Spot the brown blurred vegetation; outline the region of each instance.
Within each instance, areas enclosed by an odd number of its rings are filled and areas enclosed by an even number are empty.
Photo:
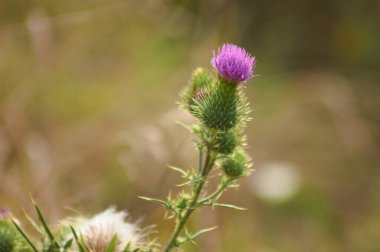
[[[251,188],[255,175],[243,181],[240,189],[226,194],[223,200],[248,207],[248,211],[241,212],[225,209],[207,210],[194,219],[193,225],[204,227],[216,225],[220,228],[200,239],[199,246],[188,246],[188,251],[244,251],[275,252],[320,251],[371,252],[380,251],[380,169],[379,165],[380,85],[380,2],[375,0],[356,1],[352,0],[230,1],[157,1],[153,0],[109,1],[78,1],[0,0],[0,207],[7,207],[21,217],[21,208],[31,211],[29,192],[35,197],[52,222],[70,213],[65,206],[87,213],[93,213],[113,204],[127,210],[135,220],[143,216],[145,224],[157,223],[161,242],[168,235],[172,222],[162,220],[163,212],[159,207],[138,199],[138,195],[165,197],[174,184],[179,182],[178,176],[166,168],[167,164],[190,168],[196,162],[190,136],[174,121],[191,121],[190,117],[176,108],[177,96],[196,66],[208,67],[213,49],[225,42],[238,43],[258,58],[256,72],[260,75],[248,83],[246,91],[253,106],[252,121],[246,130],[250,147],[248,151],[254,158],[257,172],[268,163],[291,163],[300,178],[300,185],[296,192],[281,202],[272,202],[259,197]]]

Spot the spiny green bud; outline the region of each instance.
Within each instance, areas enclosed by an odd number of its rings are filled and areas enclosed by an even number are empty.
[[[202,104],[202,108],[201,119],[207,127],[222,130],[227,130],[235,126],[237,122],[237,100],[238,98],[236,88],[237,90],[237,85],[233,85],[223,82],[219,82],[212,90],[210,94],[206,100]]]
[[[14,252],[29,251],[25,249],[27,246],[25,240],[20,234],[12,222],[12,218],[15,222],[18,222],[12,215],[10,211],[6,209],[0,209],[0,252]]]
[[[17,240],[16,239],[15,231],[9,222],[1,220],[0,221],[0,252],[11,252],[16,251],[15,249]]]
[[[212,79],[209,74],[205,69],[201,68],[197,68],[193,73],[191,79],[191,85],[193,85],[194,90],[196,90],[200,88],[205,88],[209,87],[212,81]]]
[[[221,168],[228,177],[233,178],[237,178],[248,174],[249,170],[249,159],[245,153],[241,151],[239,151],[234,153],[223,161],[221,165]]]
[[[197,68],[193,73],[189,84],[182,94],[182,100],[183,106],[187,109],[193,114],[194,114],[194,106],[196,106],[198,101],[199,103],[207,94],[208,87],[211,86],[212,80],[210,76],[207,71],[201,68]]]
[[[194,134],[199,135],[202,131],[203,130],[201,126],[197,124],[195,124],[191,126],[191,130]]]
[[[217,133],[215,142],[213,148],[215,151],[221,154],[231,154],[239,143],[238,133],[234,130],[230,130],[228,131],[222,131]]]
[[[181,193],[178,197],[177,204],[177,208],[181,209],[185,209],[187,207],[188,203],[191,198],[191,195],[188,194],[183,192],[184,193]]]
[[[209,89],[208,95],[201,101],[197,103],[196,113],[198,117],[206,127],[225,131],[230,129],[245,122],[247,118],[248,109],[248,105],[242,93],[238,89],[238,85],[233,84],[221,79],[219,79],[215,86]]]

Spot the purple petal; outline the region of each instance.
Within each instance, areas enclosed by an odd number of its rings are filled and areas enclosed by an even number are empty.
[[[231,82],[236,83],[240,83],[244,82],[248,80],[254,76],[253,69],[256,63],[256,59],[248,53],[243,49],[233,44],[225,44],[220,48],[219,46],[217,54],[213,50],[213,56],[211,60],[211,65],[216,69],[220,76]]]

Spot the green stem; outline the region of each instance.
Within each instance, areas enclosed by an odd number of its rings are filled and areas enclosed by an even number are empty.
[[[200,146],[198,148],[199,153],[198,164],[198,173],[200,173],[202,168],[203,158],[203,148],[204,147]]]
[[[230,185],[231,181],[230,179],[225,179],[227,180],[223,181],[216,191],[211,194],[203,199],[202,199],[197,203],[201,204],[206,202],[210,200],[217,199],[220,197],[220,196],[229,185]]]
[[[204,163],[203,168],[201,171],[201,179],[195,188],[192,201],[190,203],[183,216],[179,220],[175,228],[167,245],[164,250],[164,252],[169,252],[175,247],[177,247],[177,241],[178,237],[183,229],[188,219],[195,209],[197,205],[201,192],[206,181],[208,175],[215,162],[216,158],[216,155],[209,146],[206,153],[206,159]],[[210,145],[212,146],[215,137],[212,138]],[[201,155],[201,151],[200,153],[199,155]]]

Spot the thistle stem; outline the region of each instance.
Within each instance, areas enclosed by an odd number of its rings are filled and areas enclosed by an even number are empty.
[[[200,173],[202,168],[203,162],[203,147],[201,146],[199,147],[198,148],[199,153],[198,164],[198,173]]]
[[[223,181],[216,191],[211,194],[203,199],[202,199],[197,203],[201,204],[206,202],[210,200],[218,199],[228,186],[230,185],[231,181],[230,179],[225,179],[227,180]]]
[[[190,216],[196,208],[199,198],[208,175],[215,162],[216,158],[216,153],[210,150],[212,149],[207,147],[206,155],[206,159],[202,168],[201,173],[202,178],[194,189],[193,197],[188,207],[184,213],[184,215],[179,217],[179,220],[174,230],[168,243],[163,252],[169,252],[175,247],[177,247],[177,240],[187,221]],[[201,152],[198,154],[202,156]],[[211,141],[213,143],[214,139]]]

